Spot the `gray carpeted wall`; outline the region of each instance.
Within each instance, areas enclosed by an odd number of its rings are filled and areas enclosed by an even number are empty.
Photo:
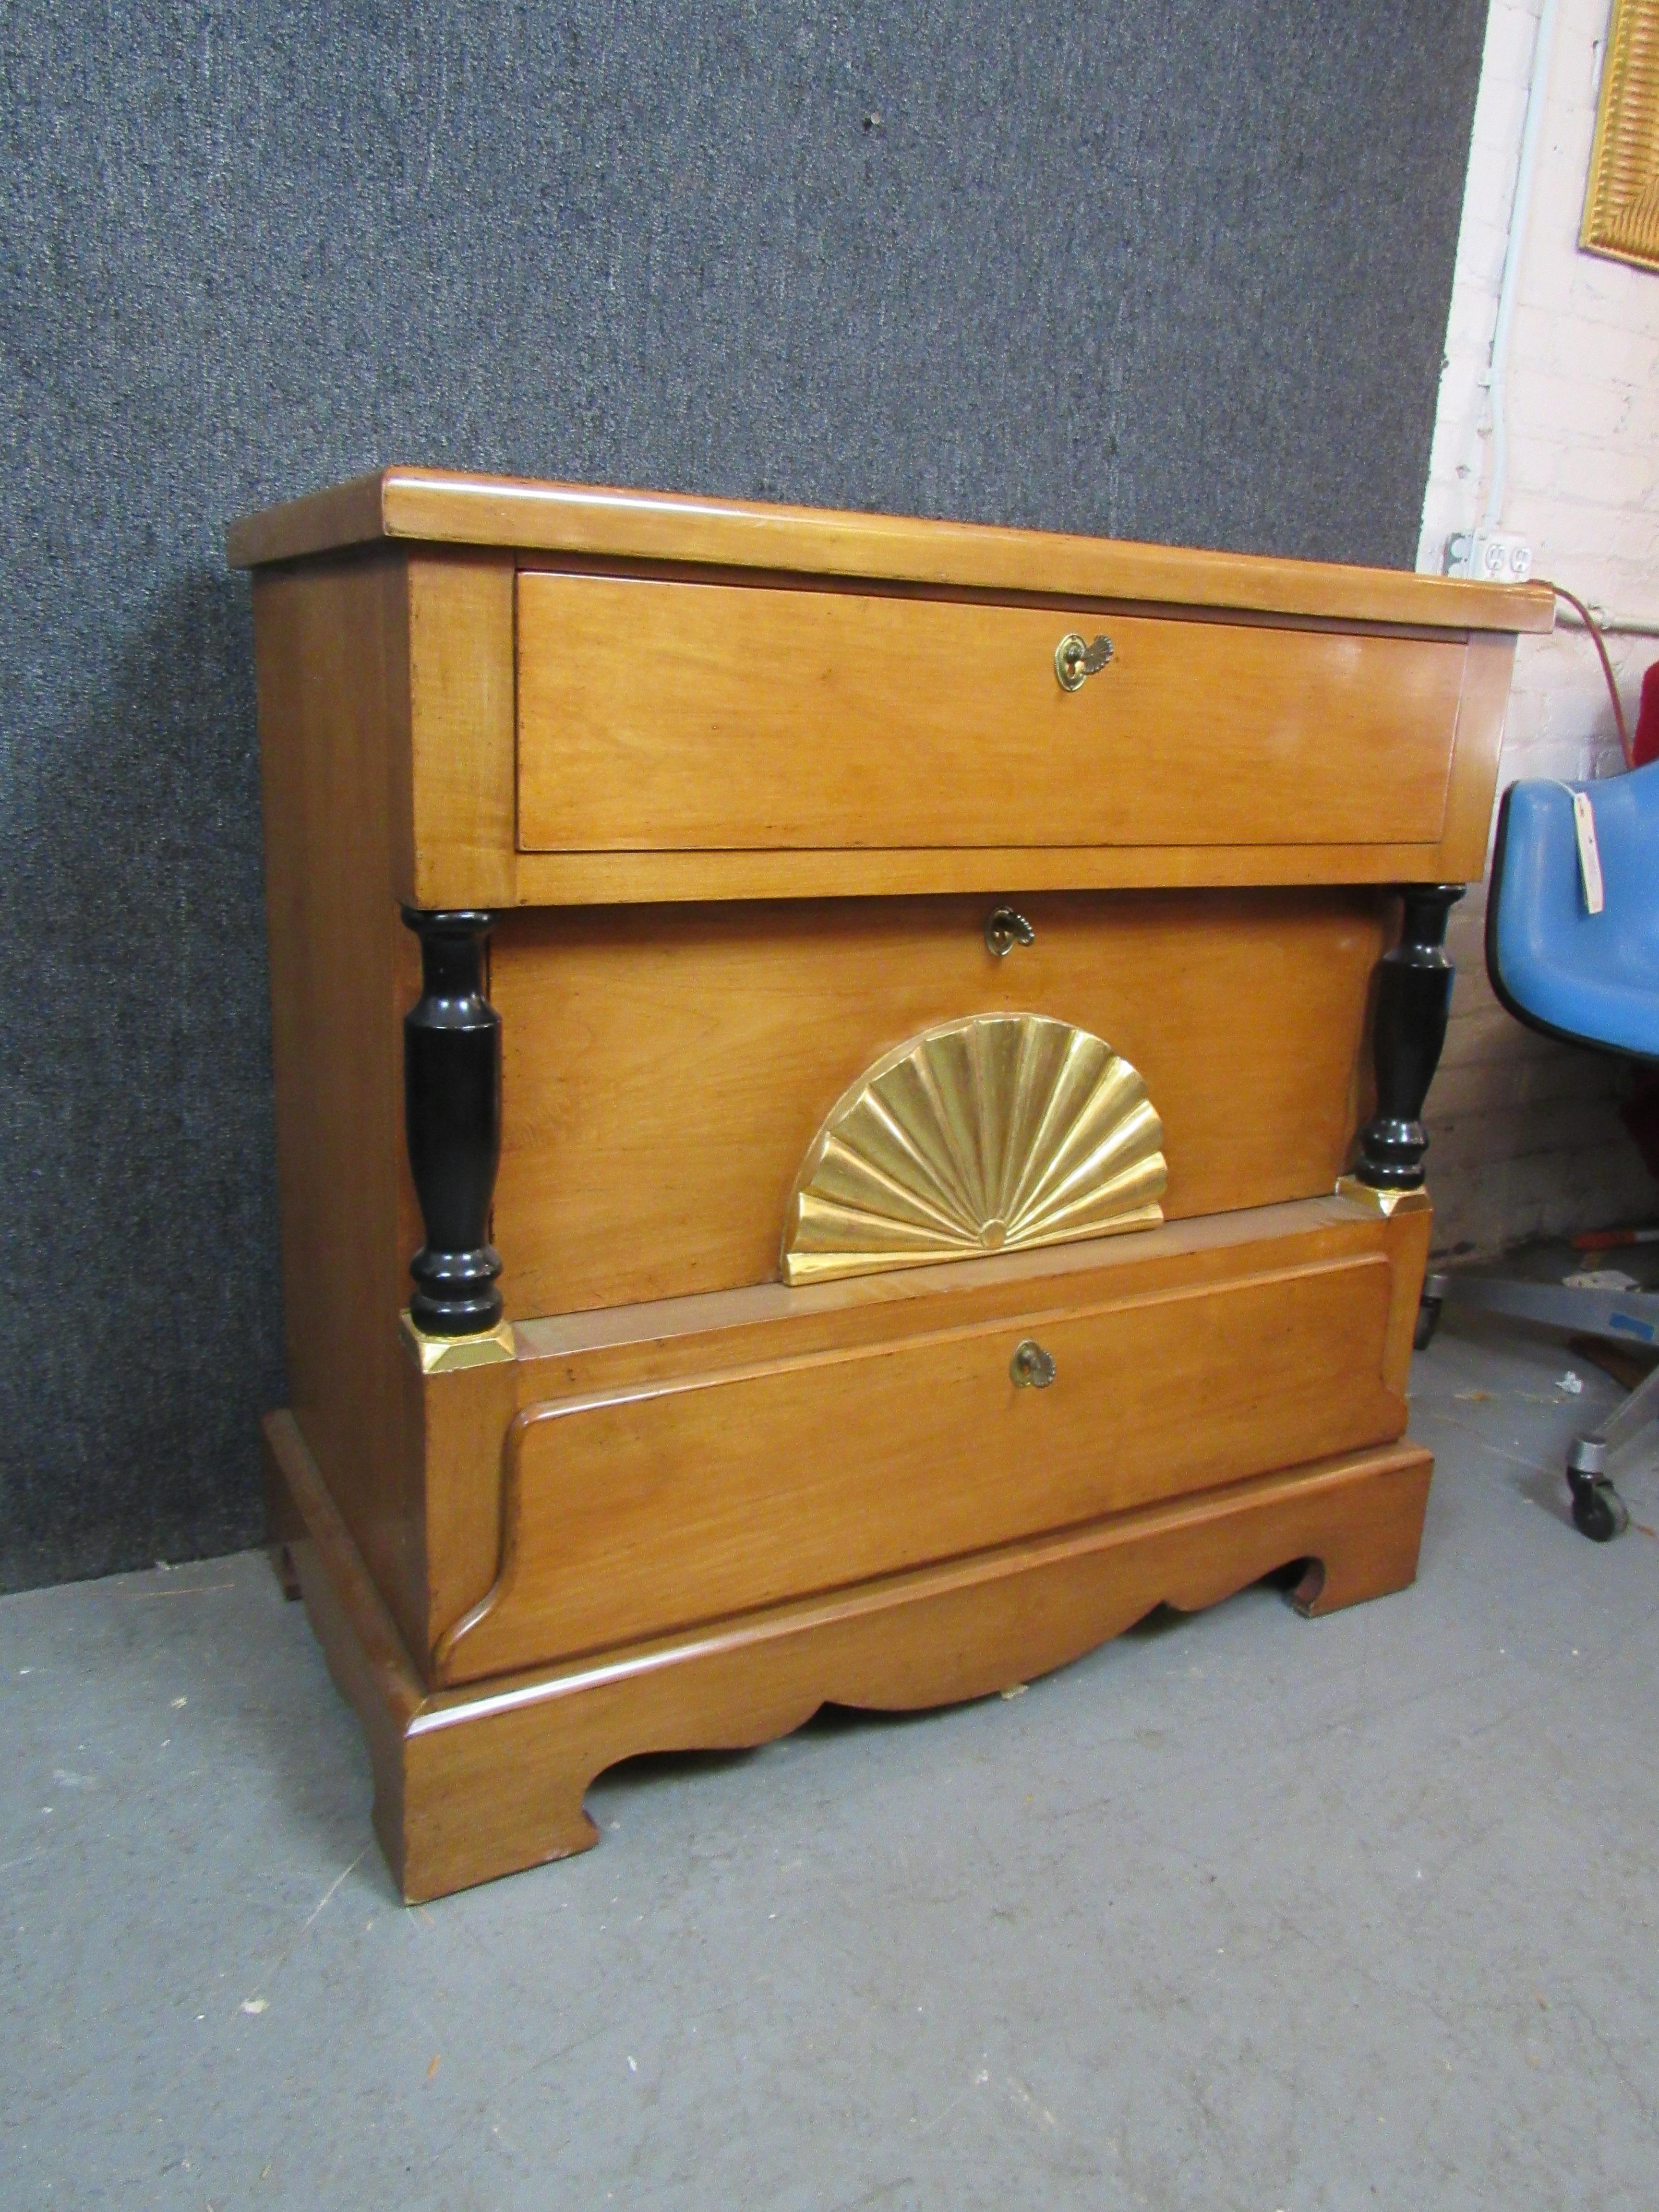
[[[223,526],[237,513],[395,459],[987,520],[1391,564],[1410,563],[1424,482],[1484,18],[1480,0],[1105,0],[1096,7],[918,0],[587,0],[539,6],[487,1],[59,0],[4,7],[0,234],[7,523],[0,594],[1,1218],[4,1223],[0,1583],[10,1587],[238,1546],[256,1538],[255,1419],[283,1395],[247,586],[222,566]]]

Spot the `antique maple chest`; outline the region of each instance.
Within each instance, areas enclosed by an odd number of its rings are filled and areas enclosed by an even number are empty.
[[[1197,1608],[1292,1562],[1305,1613],[1398,1589],[1414,1575],[1431,1459],[1407,1439],[1406,1377],[1430,1224],[1419,1117],[1447,1017],[1446,912],[1483,861],[1515,632],[1549,626],[1547,592],[1002,530],[396,470],[266,513],[232,531],[232,560],[253,569],[289,1401],[265,1425],[273,1547],[371,1743],[377,1829],[406,1897],[422,1898],[591,1844],[584,1789],[605,1765],[641,1751],[754,1744],[798,1726],[823,1702],[900,1709],[979,1696],[1066,1662],[1163,1603]]]

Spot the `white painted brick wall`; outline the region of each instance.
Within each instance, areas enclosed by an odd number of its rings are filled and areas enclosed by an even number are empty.
[[[1560,581],[1585,599],[1632,615],[1659,611],[1659,276],[1579,252],[1577,244],[1608,14],[1607,0],[1561,0],[1508,365],[1509,481],[1501,521],[1532,544],[1535,574]],[[1511,1022],[1493,1000],[1483,968],[1484,893],[1473,888],[1455,918],[1450,939],[1459,972],[1448,1045],[1428,1107],[1437,1246],[1491,1252],[1526,1237],[1659,1213],[1659,1194],[1616,1116],[1626,1079],[1619,1062],[1552,1044]],[[1480,519],[1489,481],[1491,438],[1486,376],[1538,15],[1537,0],[1493,0],[1488,23],[1419,553],[1419,568],[1439,571],[1446,538]],[[1616,728],[1590,641],[1565,628],[1521,642],[1500,768],[1500,785],[1522,776],[1581,778],[1619,769]],[[1659,639],[1618,637],[1608,641],[1632,726],[1641,673],[1659,654]]]

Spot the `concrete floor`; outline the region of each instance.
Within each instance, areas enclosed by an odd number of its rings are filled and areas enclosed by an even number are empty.
[[[596,1852],[410,1912],[397,1904],[368,1826],[368,1767],[298,1608],[284,1607],[257,1554],[0,1601],[4,2203],[9,2207],[587,2208],[1134,2207],[1312,2212],[1317,2208],[1650,2207],[1659,2203],[1659,1476],[1625,1475],[1636,1528],[1605,1549],[1572,1532],[1558,1471],[1568,1433],[1615,1388],[1547,1339],[1473,1321],[1417,1361],[1414,1431],[1441,1454],[1418,1586],[1401,1596],[1306,1625],[1265,1586],[1195,1619],[1164,1615],[1022,1695],[902,1722],[832,1716],[754,1755],[638,1762],[591,1793],[605,1839]],[[1577,1400],[1551,1387],[1571,1363],[1587,1382]]]

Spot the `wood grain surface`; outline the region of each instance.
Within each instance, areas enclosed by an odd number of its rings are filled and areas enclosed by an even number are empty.
[[[798,1728],[826,1702],[876,1710],[912,1710],[985,1695],[1068,1662],[1165,1603],[1189,1612],[1211,1605],[1290,1561],[1304,1562],[1297,1609],[1316,1615],[1404,1587],[1414,1576],[1432,1461],[1409,1445],[1383,1447],[1164,1504],[595,1658],[434,1693],[425,1693],[290,1419],[275,1415],[264,1432],[274,1478],[288,1485],[308,1533],[292,1547],[307,1607],[339,1686],[360,1712],[374,1756],[375,1827],[403,1894],[411,1903],[591,1847],[599,1838],[581,1802],[589,1781],[617,1759],[644,1753],[755,1746]]]
[[[1332,1196],[1188,1218],[1127,1238],[1012,1253],[792,1290],[779,1283],[555,1316],[518,1324],[514,1363],[411,1381],[426,1427],[426,1555],[431,1603],[428,1654],[495,1583],[501,1554],[507,1449],[513,1416],[549,1401],[635,1393],[730,1370],[894,1345],[929,1334],[1007,1322],[1033,1309],[1086,1308],[1166,1294],[1189,1295],[1253,1275],[1383,1255],[1395,1277],[1382,1370],[1385,1388],[1403,1397],[1431,1215],[1426,1211],[1381,1218],[1371,1209]]]
[[[809,1143],[836,1099],[884,1052],[938,1022],[996,1010],[1048,1014],[1100,1035],[1140,1070],[1165,1128],[1168,1218],[1328,1193],[1344,1166],[1368,1079],[1361,1048],[1370,975],[1384,945],[1385,902],[1367,890],[1028,896],[1010,887],[1036,937],[1000,962],[986,951],[982,927],[994,900],[880,901],[541,912],[506,917],[493,939],[490,994],[504,1020],[504,1139],[494,1223],[508,1311],[514,1318],[733,1286],[775,1274],[787,1199]]]
[[[1303,1601],[1321,1608],[1401,1586],[1413,1572],[1431,1462],[1397,1438],[1429,1214],[1385,1220],[1329,1194],[1368,1104],[1366,1009],[1398,880],[1466,880],[1480,869],[1515,629],[1547,627],[1547,594],[1012,532],[393,471],[270,516],[238,534],[255,582],[290,1410],[266,1424],[274,1538],[370,1738],[380,1836],[408,1896],[428,1895],[592,1842],[580,1796],[595,1771],[632,1752],[763,1741],[830,1699],[900,1708],[977,1694],[1063,1662],[1164,1601],[1197,1606],[1300,1558]],[[775,1281],[788,1192],[823,1114],[877,1058],[938,1022],[1025,1011],[1087,1028],[1137,1066],[1164,1125],[1166,1225],[1126,1238],[788,1291]],[[489,992],[504,1020],[504,1151],[494,1220],[519,1352],[501,1364],[422,1376],[398,1333],[419,1228],[402,1141],[401,1027],[419,972],[398,905],[498,908]],[[1058,623],[1115,637],[1114,664],[1068,696],[1052,674]],[[983,942],[992,905],[1024,910],[1036,940],[999,962]],[[1009,1360],[1028,1335],[1057,1363],[1048,1389],[1018,1388]]]
[[[392,539],[664,562],[688,562],[849,578],[865,577],[1107,599],[1141,599],[1466,629],[1546,630],[1553,625],[1553,599],[1543,586],[1492,586],[1387,571],[965,524],[399,467],[382,471],[234,522],[228,537],[231,564],[252,567]]]
[[[1487,845],[1492,821],[1498,767],[1516,647],[1513,635],[1471,636],[1468,650],[1441,845],[1431,867],[1401,868],[1393,874],[1395,882],[1477,883],[1486,872]]]
[[[1382,1376],[1394,1273],[1380,1254],[1095,1306],[1042,1307],[988,1324],[526,1407],[507,1443],[505,1553],[500,1584],[436,1655],[446,1678],[490,1674],[654,1634],[969,1552],[1401,1435],[1406,1401]],[[1020,1387],[1010,1370],[1018,1345],[1036,1341],[1057,1370],[1048,1388]]]
[[[999,893],[1010,884],[1029,891],[1358,885],[1477,880],[1484,869],[1485,829],[1477,848],[1466,838],[1434,844],[1382,845],[1075,847],[692,852],[518,853],[514,865],[515,901],[526,907],[704,902],[805,898]]]
[[[444,554],[410,553],[405,571],[407,732],[393,754],[394,769],[406,761],[407,788],[392,792],[392,815],[406,837],[398,895],[410,905],[428,909],[492,908],[515,899],[514,579],[510,556],[465,550]]]
[[[519,839],[528,850],[788,848],[1438,842],[1465,653],[1463,642],[1110,617],[1113,662],[1071,694],[1055,679],[1055,647],[1083,618],[1071,611],[587,576],[522,574],[519,580]]]
[[[412,1427],[397,1317],[408,1296],[406,1262],[421,1239],[402,1133],[402,1013],[418,992],[418,957],[394,904],[394,836],[386,793],[397,744],[404,623],[400,556],[260,576],[254,589],[287,1373],[292,1412],[369,1570],[410,1640],[421,1649],[428,1621],[421,1528],[422,1480],[418,1431]]]

